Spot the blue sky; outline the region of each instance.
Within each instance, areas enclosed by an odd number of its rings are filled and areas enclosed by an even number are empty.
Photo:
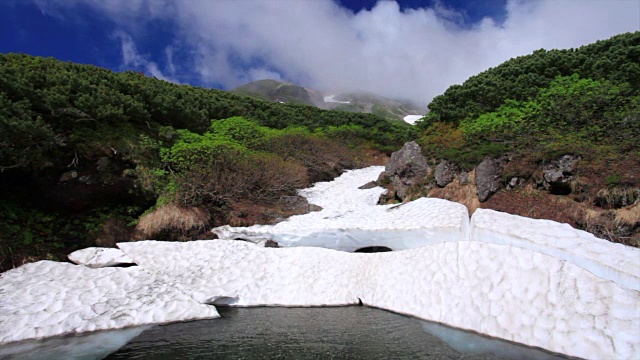
[[[0,52],[19,52],[100,66],[117,71],[130,69],[175,82],[226,89],[260,78],[275,78],[321,89],[367,90],[394,97],[405,98],[424,103],[453,84],[462,82],[468,77],[515,56],[526,54],[540,48],[560,48],[575,47],[624,32],[640,30],[640,2],[633,0],[469,1],[461,0],[402,0],[398,1],[352,0],[224,0],[207,1],[134,0],[9,0],[0,4]]]

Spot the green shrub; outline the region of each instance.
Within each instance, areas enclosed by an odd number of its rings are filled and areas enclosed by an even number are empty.
[[[219,138],[224,138],[232,140],[245,147],[250,148],[255,148],[260,140],[265,136],[269,129],[263,126],[260,126],[257,122],[240,117],[233,117],[223,120],[213,120],[209,132]]]

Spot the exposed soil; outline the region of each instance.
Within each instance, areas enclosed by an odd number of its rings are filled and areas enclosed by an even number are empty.
[[[587,231],[598,237],[636,247],[640,247],[640,202],[637,195],[640,191],[640,162],[636,156],[631,155],[624,158],[601,159],[597,161],[583,160],[579,162],[577,173],[571,183],[571,193],[566,195],[555,195],[541,187],[542,179],[542,166],[526,156],[511,161],[505,166],[503,174],[504,188],[492,195],[486,202],[478,203],[472,175],[468,185],[460,185],[458,178],[444,188],[433,188],[428,196],[446,199],[462,203],[473,213],[477,207],[538,219],[546,219],[569,224],[575,228]],[[509,189],[505,186],[512,178],[518,178],[518,185]]]

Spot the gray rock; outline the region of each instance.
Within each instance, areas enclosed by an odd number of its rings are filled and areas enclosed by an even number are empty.
[[[377,181],[371,181],[357,188],[360,189],[370,189],[378,186],[379,185],[375,182]]]
[[[490,196],[499,190],[501,184],[500,181],[502,162],[500,159],[485,158],[476,168],[475,177],[477,188],[477,194],[480,201],[483,202],[487,200]]]
[[[577,167],[577,163],[581,158],[570,155],[566,155],[559,159],[560,160],[553,161],[543,166],[543,186],[553,194],[565,195],[571,193],[571,188],[570,184],[574,177]]]
[[[436,182],[437,186],[444,187],[453,181],[455,177],[455,173],[457,169],[455,165],[445,160],[443,160],[436,166],[434,175]]]
[[[265,244],[264,242],[264,247],[267,248],[279,248],[279,246],[278,242],[271,240],[266,240]]]
[[[465,185],[469,183],[469,175],[467,172],[463,171],[462,170],[458,176],[458,177],[460,185]]]
[[[405,198],[410,187],[425,179],[431,170],[425,158],[421,153],[420,146],[414,141],[405,144],[402,149],[393,153],[385,168],[385,174],[389,177],[397,195],[401,200]]]

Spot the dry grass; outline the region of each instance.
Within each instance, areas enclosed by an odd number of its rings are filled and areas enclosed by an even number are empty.
[[[634,204],[640,199],[640,188],[626,187],[620,188],[616,187],[614,188],[605,188],[601,189],[597,192],[595,201],[598,206],[605,208],[617,208]]]
[[[461,185],[458,178],[443,188],[435,188],[430,191],[428,195],[430,197],[440,198],[460,203],[466,206],[470,215],[478,208],[481,206],[477,194],[477,188],[475,182],[475,169],[469,173],[469,180],[467,184]]]
[[[617,225],[634,225],[640,222],[640,203],[638,203],[627,207],[615,210],[614,211],[615,217],[615,221]]]
[[[180,207],[174,204],[170,204],[159,208],[152,212],[141,217],[139,222],[136,227],[136,236],[147,239],[155,237],[162,233],[168,232],[185,234],[190,231],[197,230],[203,230],[209,225],[210,219],[210,215],[205,211],[199,208],[190,208]]]

